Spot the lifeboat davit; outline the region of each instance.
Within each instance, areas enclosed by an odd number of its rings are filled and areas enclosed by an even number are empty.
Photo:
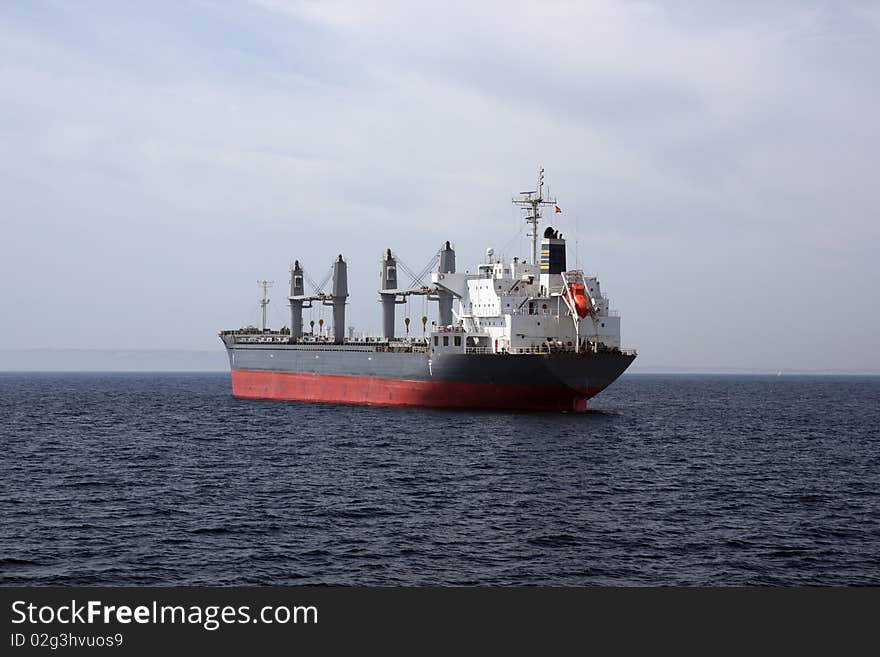
[[[585,318],[592,308],[592,303],[591,299],[587,293],[583,284],[579,283],[574,283],[569,286],[571,295],[575,308],[580,318]]]

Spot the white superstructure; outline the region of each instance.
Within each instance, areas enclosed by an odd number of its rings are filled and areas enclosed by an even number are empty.
[[[585,276],[581,270],[565,270],[565,240],[555,231],[548,227],[541,242],[541,264],[527,263],[516,258],[505,263],[489,249],[485,262],[479,265],[476,273],[433,273],[431,282],[453,294],[454,326],[438,328],[463,330],[468,342],[465,346],[469,350],[511,354],[553,351],[580,351],[599,348],[620,349],[620,317],[609,309],[609,301],[602,293],[599,281],[595,276]]]

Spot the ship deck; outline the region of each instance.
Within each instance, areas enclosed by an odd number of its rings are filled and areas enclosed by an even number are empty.
[[[368,337],[357,339],[346,339],[341,344],[320,336],[305,336],[299,340],[292,342],[288,332],[268,330],[264,331],[254,330],[225,330],[219,334],[227,348],[266,347],[306,351],[335,351],[393,353],[429,353],[428,338],[402,338],[389,341],[379,337]],[[497,353],[487,347],[477,346],[469,346],[464,349],[465,354],[484,354],[504,356],[525,354],[546,355],[560,353],[575,353],[576,349],[565,345],[543,344],[536,348],[519,350],[513,354],[506,352]],[[634,349],[609,348],[601,344],[593,344],[590,350],[594,352],[607,352],[635,356],[638,352]]]

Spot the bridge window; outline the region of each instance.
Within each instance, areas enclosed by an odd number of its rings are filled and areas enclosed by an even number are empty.
[[[438,346],[439,341],[438,340],[438,336],[435,335],[433,339],[434,345],[437,346]]]
[[[459,347],[461,346],[461,336],[458,336],[458,335],[454,337],[454,346]]]
[[[449,346],[449,336],[443,336],[443,346]]]

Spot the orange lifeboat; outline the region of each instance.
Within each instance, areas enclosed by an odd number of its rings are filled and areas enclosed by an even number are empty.
[[[570,292],[576,311],[580,318],[585,318],[592,308],[592,302],[589,296],[586,292],[584,285],[580,283],[574,283],[570,285]]]

